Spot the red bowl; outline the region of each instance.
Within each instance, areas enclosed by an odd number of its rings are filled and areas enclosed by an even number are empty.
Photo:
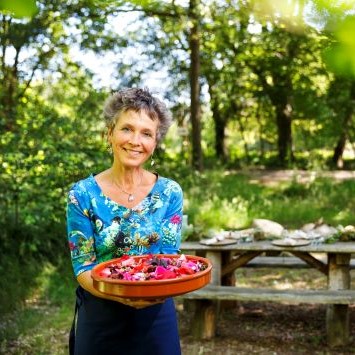
[[[144,299],[153,299],[171,297],[187,293],[203,287],[210,282],[212,265],[208,259],[196,256],[189,255],[185,255],[186,259],[201,262],[207,266],[205,270],[197,272],[191,275],[185,275],[177,278],[160,280],[132,281],[113,279],[100,276],[102,270],[105,268],[118,262],[120,258],[100,263],[93,268],[91,273],[94,288],[103,293],[125,298]],[[174,258],[178,259],[180,255],[163,254],[155,255],[156,256],[167,258]],[[142,255],[140,256],[133,256],[134,259],[146,258],[148,255]]]

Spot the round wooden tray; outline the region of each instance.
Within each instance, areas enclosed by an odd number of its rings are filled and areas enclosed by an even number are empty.
[[[113,279],[101,276],[101,271],[105,268],[118,262],[120,259],[114,259],[98,264],[92,270],[91,274],[94,288],[103,293],[117,296],[125,298],[144,299],[153,299],[171,297],[187,293],[203,287],[210,282],[212,265],[208,259],[191,255],[185,255],[186,259],[189,260],[199,261],[206,264],[206,269],[191,275],[185,275],[177,278],[160,280],[132,281]],[[180,255],[164,254],[154,255],[155,256],[179,259]],[[133,256],[134,259],[146,258],[146,254],[141,256]]]

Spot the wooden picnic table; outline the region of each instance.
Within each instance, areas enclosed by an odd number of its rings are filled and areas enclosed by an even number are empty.
[[[292,247],[288,246],[275,246],[269,241],[258,241],[249,243],[238,243],[227,245],[204,245],[198,242],[183,242],[181,246],[182,252],[207,257],[213,264],[211,283],[203,289],[184,295],[184,299],[194,300],[195,306],[195,314],[193,327],[195,335],[201,338],[208,339],[215,336],[218,311],[220,301],[225,300],[281,302],[294,303],[315,303],[327,305],[326,319],[327,339],[330,346],[343,346],[349,342],[349,304],[355,303],[355,290],[351,290],[350,263],[352,254],[355,254],[355,242],[339,242],[331,244],[323,244]],[[282,255],[290,253],[311,267],[316,269],[327,277],[327,290],[284,290],[249,288],[239,288],[235,286],[234,272],[238,268],[246,266],[253,259],[271,252]],[[285,263],[285,267],[292,267],[292,263]],[[318,258],[320,254],[324,258]]]

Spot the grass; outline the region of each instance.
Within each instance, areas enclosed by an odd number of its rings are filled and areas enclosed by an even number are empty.
[[[289,228],[298,227],[305,223],[315,221],[322,217],[324,221],[332,225],[340,225],[354,224],[353,213],[355,209],[355,181],[336,182],[329,179],[317,179],[309,183],[301,184],[295,181],[285,182],[276,186],[266,186],[252,182],[244,175],[234,172],[226,172],[222,170],[207,171],[201,174],[175,169],[172,177],[179,181],[183,188],[185,197],[185,206],[184,211],[189,217],[189,223],[193,223],[193,230],[188,237],[192,239],[208,233],[210,229],[237,229],[249,227],[253,218],[267,218],[278,222]],[[20,261],[16,253],[5,253],[1,256],[0,277],[0,353],[13,354],[67,354],[67,339],[73,316],[75,281],[72,275],[71,264],[68,255],[57,257],[55,263],[50,263],[42,257],[27,256],[24,261]],[[273,270],[274,275],[270,279],[270,270],[237,270],[238,285],[267,286],[271,283],[276,287],[324,287],[324,280],[318,275],[313,274],[313,270],[302,271],[296,270]]]
[[[208,229],[240,229],[249,227],[254,218],[267,218],[282,224],[287,228],[296,228],[305,223],[317,221],[321,218],[327,223],[334,226],[354,224],[353,213],[355,209],[355,200],[350,197],[355,195],[355,181],[349,181],[336,182],[330,179],[320,178],[306,184],[293,181],[280,183],[276,186],[265,186],[249,182],[247,177],[236,172],[213,171],[201,174],[195,174],[187,180],[181,180],[185,194],[185,213],[189,215],[189,220],[197,230],[193,234],[208,234]]]
[[[0,325],[0,353],[13,354],[68,354],[67,345],[68,334],[73,316],[74,302],[74,292],[76,284],[72,275],[70,260],[63,259],[59,259],[56,266],[47,262],[38,263],[36,268],[28,269],[24,268],[24,277],[32,282],[27,282],[26,286],[21,288],[26,289],[26,296],[23,303],[17,300],[17,309],[11,312],[6,313],[6,317],[2,318]],[[10,282],[7,289],[14,291]],[[14,266],[17,261],[13,261]]]

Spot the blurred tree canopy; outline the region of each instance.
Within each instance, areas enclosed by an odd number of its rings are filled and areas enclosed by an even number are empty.
[[[0,8],[1,12],[10,14],[14,17],[22,18],[25,17],[31,17],[38,11],[35,0],[18,1],[6,0],[0,0]]]
[[[161,92],[171,107],[176,122],[160,151],[165,160],[179,164],[189,164],[199,170],[222,162],[228,168],[247,166],[297,167],[304,168],[353,167],[354,154],[355,53],[354,49],[355,9],[353,1],[310,0],[289,1],[225,0],[154,1],[74,0],[67,2],[57,0],[17,1],[0,0],[0,206],[2,211],[0,225],[3,231],[0,241],[5,250],[13,247],[15,239],[22,254],[52,250],[55,255],[58,246],[65,245],[64,209],[66,192],[71,183],[91,173],[104,169],[110,162],[105,150],[104,128],[100,119],[103,102],[110,92],[124,86],[145,85],[150,74],[166,73],[165,83],[168,88]],[[73,56],[74,50],[97,55],[97,65],[104,72],[106,63],[102,58],[109,54],[115,67],[111,87],[96,86],[92,72]],[[113,25],[126,24],[120,32]]]

